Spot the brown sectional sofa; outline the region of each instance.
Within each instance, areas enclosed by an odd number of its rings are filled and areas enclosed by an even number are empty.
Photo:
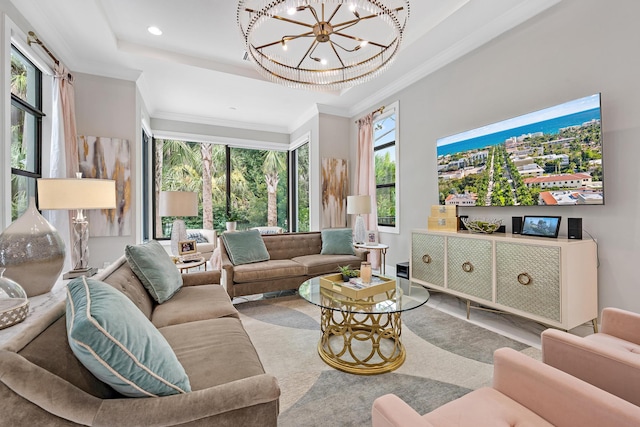
[[[271,260],[234,266],[228,255],[224,244],[219,245],[221,254],[222,276],[221,283],[231,297],[235,297],[282,290],[296,289],[306,280],[323,274],[338,273],[337,266],[348,265],[358,268],[361,262],[366,260],[367,250],[355,249],[356,255],[321,255],[322,241],[320,232],[310,232],[306,233],[291,233],[264,235],[262,237]]]
[[[266,373],[227,293],[219,284],[220,271],[199,272],[183,275],[183,288],[169,300],[161,304],[155,303],[129,266],[123,256],[112,266],[96,277],[126,294],[151,321],[167,340],[189,377],[192,391],[188,393],[154,398],[130,398],[122,396],[93,376],[78,360],[70,349],[66,334],[64,301],[0,349],[0,400],[2,404],[1,425],[66,426],[167,426],[171,425],[190,426],[276,426],[280,391],[276,378]]]

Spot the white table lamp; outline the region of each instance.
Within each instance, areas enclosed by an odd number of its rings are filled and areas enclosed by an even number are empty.
[[[347,213],[357,215],[354,230],[354,238],[355,242],[360,244],[366,242],[366,230],[362,214],[371,214],[371,197],[368,195],[359,195],[355,196],[347,196]]]
[[[84,209],[116,209],[116,193],[115,180],[81,178],[82,173],[77,173],[77,178],[42,178],[37,180],[38,190],[38,205],[41,210],[77,210],[73,222],[74,238],[72,260],[73,269],[64,275],[63,278],[72,278],[81,275],[91,276],[96,273],[97,268],[89,268],[89,249],[88,245],[89,233],[88,222]]]
[[[160,216],[182,217],[189,216],[198,216],[198,196],[196,192],[174,191],[164,191],[160,193]],[[183,240],[187,239],[186,227],[184,221],[180,218],[176,218],[172,224],[171,241],[171,251],[174,256],[178,256],[179,252],[178,243]]]

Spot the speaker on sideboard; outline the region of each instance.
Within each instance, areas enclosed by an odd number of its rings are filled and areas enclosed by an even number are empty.
[[[512,234],[521,234],[522,228],[522,217],[512,217]]]
[[[568,218],[568,238],[573,239],[582,240],[582,218]]]

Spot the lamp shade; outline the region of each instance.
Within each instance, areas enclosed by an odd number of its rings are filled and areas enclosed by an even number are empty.
[[[112,209],[116,208],[116,197],[115,180],[80,178],[41,178],[37,180],[38,186],[38,205],[40,209],[47,210],[96,209]]]
[[[371,214],[371,197],[368,195],[358,195],[356,196],[347,196],[347,214]]]
[[[198,200],[197,193],[193,192],[175,191],[165,191],[160,193],[160,200],[159,204],[160,216],[174,216],[178,217],[189,216],[198,216]]]

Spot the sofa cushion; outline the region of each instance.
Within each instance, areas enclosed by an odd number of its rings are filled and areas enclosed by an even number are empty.
[[[152,323],[158,328],[171,325],[227,316],[231,316],[238,317],[238,313],[231,301],[225,289],[219,285],[199,285],[197,286],[185,286],[168,301],[163,304],[157,306],[153,313],[152,319]]]
[[[231,317],[205,320],[163,327],[159,329],[173,349],[178,359],[182,364],[191,381],[191,386],[193,391],[201,390],[252,376],[263,374],[264,370],[257,353],[239,319]],[[224,396],[223,398],[231,399],[233,396]]]
[[[323,274],[338,273],[338,266],[342,266],[349,265],[353,268],[358,269],[363,260],[359,256],[345,255],[306,255],[293,258],[291,260],[305,267],[305,274],[311,276],[315,276]]]
[[[182,286],[182,276],[163,247],[156,241],[152,240],[147,243],[139,245],[127,245],[125,249],[125,256],[131,268],[157,303],[163,303],[172,297]]]
[[[131,301],[123,294],[107,284],[83,276],[70,282],[67,286],[67,332],[69,345],[82,364],[98,378],[124,395],[134,397],[153,397],[184,393],[191,391],[188,377],[167,341]]]
[[[320,254],[324,255],[355,255],[355,250],[353,244],[352,230],[349,228],[342,228],[340,229],[325,229],[321,231],[322,247]]]
[[[146,317],[150,319],[154,308],[154,301],[149,293],[133,271],[127,262],[123,262],[116,270],[107,275],[103,281],[123,293],[139,308]]]
[[[269,260],[270,256],[267,250],[261,235],[258,230],[249,230],[238,232],[227,232],[222,234],[221,238],[224,244],[230,260],[235,265],[241,265]]]
[[[304,266],[292,260],[271,260],[263,262],[243,265],[234,267],[234,282],[239,283],[243,283],[276,279],[300,276],[304,276],[306,270]]]

